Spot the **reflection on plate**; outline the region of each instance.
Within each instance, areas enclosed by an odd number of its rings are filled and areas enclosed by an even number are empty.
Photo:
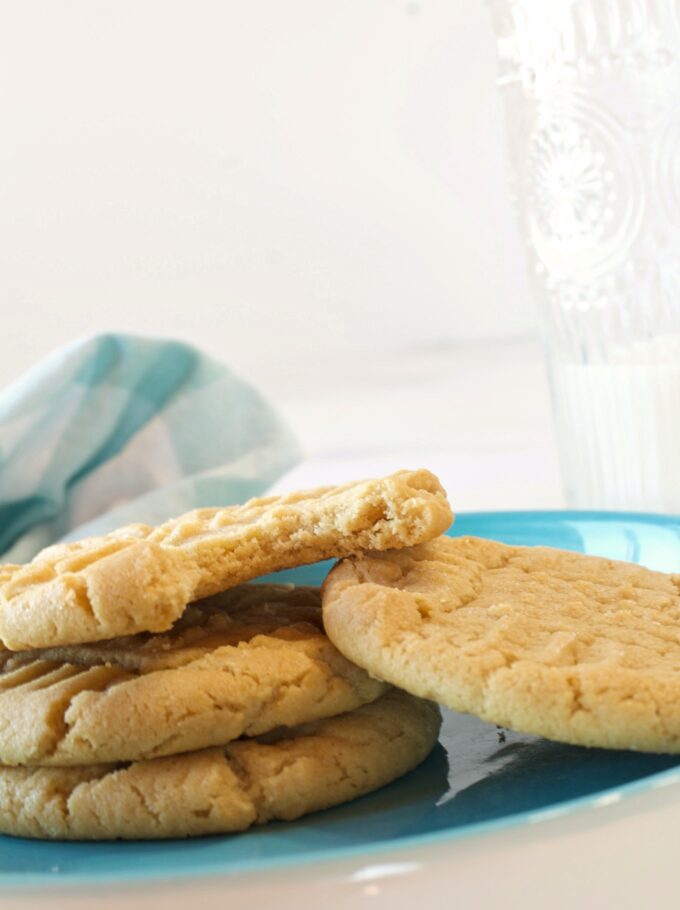
[[[9,885],[162,877],[262,870],[268,868],[454,838],[511,823],[531,822],[548,813],[571,811],[628,791],[652,786],[680,774],[680,757],[605,751],[566,746],[533,737],[501,731],[470,716],[446,712],[440,742],[427,761],[404,779],[360,800],[286,824],[276,823],[238,835],[169,842],[103,843],[48,843],[0,837],[0,884]],[[536,513],[483,513],[458,516],[454,533],[490,537],[510,543],[544,544],[639,562],[658,570],[676,570],[680,564],[680,519],[639,514],[540,512]],[[318,565],[283,573],[278,578],[304,583],[320,583],[328,566]]]

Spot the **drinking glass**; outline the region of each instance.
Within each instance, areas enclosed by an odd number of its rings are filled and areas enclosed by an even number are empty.
[[[530,278],[542,315],[559,450],[567,503],[573,507],[680,512],[680,0],[488,0],[496,35],[499,61],[498,83],[503,100],[515,205],[528,255]]]

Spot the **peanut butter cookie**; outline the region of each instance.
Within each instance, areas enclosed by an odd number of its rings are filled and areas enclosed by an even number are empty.
[[[511,729],[577,745],[680,753],[680,576],[654,572],[636,565],[540,547],[508,546],[488,540],[442,538],[413,548],[381,554],[369,553],[342,562],[331,571],[323,589],[324,623],[328,635],[345,656],[378,677],[418,695]]]
[[[8,650],[21,650],[103,640],[144,631],[160,632],[168,629],[189,603],[270,572],[363,551],[407,546],[433,538],[446,529],[453,518],[443,489],[432,473],[402,471],[385,478],[249,501],[240,507],[198,509],[155,528],[136,524],[101,537],[54,545],[42,551],[29,564],[0,566],[0,640]]]
[[[280,726],[291,726],[348,711],[382,696],[388,687],[345,659],[322,633],[319,590],[269,585],[243,585],[189,607],[172,631],[158,635],[142,634],[98,644],[68,646],[36,652],[0,652],[0,762],[7,765],[71,765],[144,759],[220,745],[244,735],[256,735]]]

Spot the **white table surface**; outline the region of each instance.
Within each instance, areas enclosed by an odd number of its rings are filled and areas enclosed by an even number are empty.
[[[11,890],[0,893],[1,910],[154,908],[172,910],[194,905],[206,910],[228,906],[229,910],[370,908],[374,910],[427,907],[538,908],[675,906],[677,902],[677,832],[680,827],[680,784],[674,784],[569,814],[433,846],[395,850],[387,854],[250,875],[74,889]],[[428,466],[441,476],[456,511],[561,507],[562,502],[546,385],[539,351],[534,343],[523,343],[491,349],[419,352],[362,365],[315,384],[302,373],[277,382],[277,400],[296,427],[310,456],[275,486],[278,491],[380,474],[402,467]]]

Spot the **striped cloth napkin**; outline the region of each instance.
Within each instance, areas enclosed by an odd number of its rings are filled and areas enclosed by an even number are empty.
[[[254,388],[234,375],[229,369],[189,345],[176,341],[111,334],[88,338],[59,349],[0,394],[0,559],[5,562],[26,562],[43,547],[61,538],[103,533],[131,521],[156,523],[195,507],[234,504],[261,493],[298,460],[298,446],[274,410]]]

